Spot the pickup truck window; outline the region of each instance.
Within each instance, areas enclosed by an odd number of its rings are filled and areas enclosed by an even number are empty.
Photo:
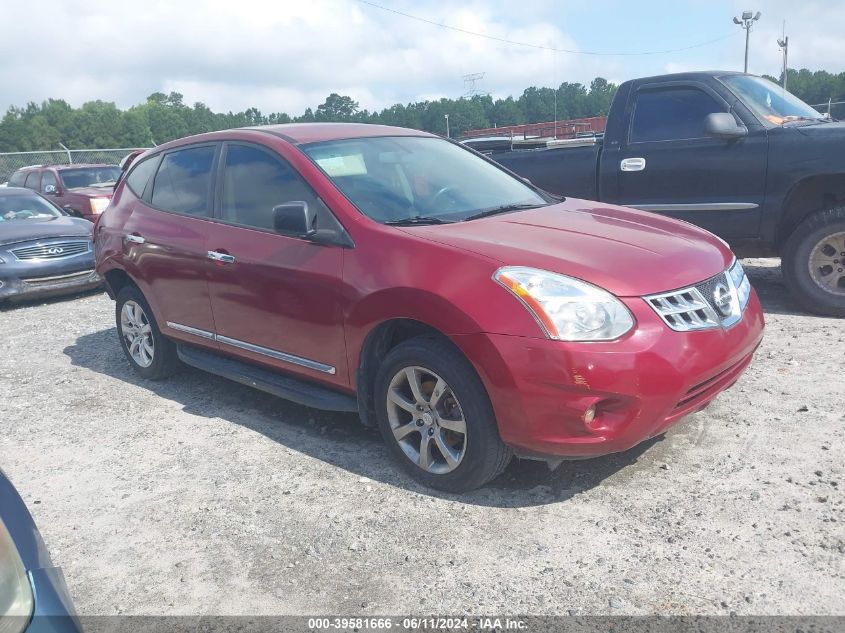
[[[432,223],[462,221],[485,211],[505,212],[521,208],[549,205],[550,201],[524,183],[469,151],[438,137],[375,137],[315,143],[303,146],[305,152],[362,213],[383,224],[410,221]]]
[[[637,96],[630,134],[630,143],[657,141],[680,140],[706,137],[705,118],[708,114],[725,111],[725,108],[706,92],[695,88],[682,87],[653,90],[640,91]]]
[[[825,118],[820,113],[784,89],[763,78],[749,75],[732,75],[721,78],[727,85],[758,117],[775,125],[781,125],[790,121],[799,120],[817,120]]]

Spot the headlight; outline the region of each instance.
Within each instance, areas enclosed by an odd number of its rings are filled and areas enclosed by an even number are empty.
[[[739,302],[740,310],[744,310],[749,300],[751,288],[749,280],[745,273],[743,268],[737,259],[728,271],[737,293],[737,297]]]
[[[16,633],[25,629],[33,610],[33,596],[26,571],[24,567],[17,549],[2,521],[0,521],[0,633]]]
[[[601,288],[570,277],[538,269],[515,266],[498,268],[493,278],[517,297],[533,315],[549,338],[567,341],[605,341],[619,338],[633,327],[634,319],[626,307],[615,297]]]
[[[110,198],[91,198],[90,203],[91,213],[97,215],[101,214],[108,206],[110,202]]]

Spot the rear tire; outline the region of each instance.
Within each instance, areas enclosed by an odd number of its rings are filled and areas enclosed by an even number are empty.
[[[836,207],[814,213],[802,222],[786,240],[782,254],[782,273],[788,289],[804,308],[815,313],[828,316],[845,317],[845,207]]]
[[[175,344],[164,336],[159,329],[149,305],[142,293],[137,287],[130,285],[120,290],[116,299],[116,321],[118,334],[123,351],[135,371],[145,379],[158,380],[170,376],[179,368],[179,363]]]
[[[379,428],[391,454],[401,467],[416,480],[429,487],[454,493],[465,492],[482,486],[501,474],[511,459],[513,453],[500,439],[494,412],[485,388],[472,366],[464,356],[448,342],[430,337],[418,337],[399,344],[388,353],[378,370],[375,383],[375,401]]]

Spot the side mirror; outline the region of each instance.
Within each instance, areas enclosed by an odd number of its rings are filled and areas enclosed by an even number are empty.
[[[705,119],[705,128],[708,135],[718,138],[729,139],[734,139],[744,137],[748,132],[747,128],[743,125],[738,125],[733,115],[726,112],[708,114]]]
[[[303,201],[293,201],[273,207],[273,227],[276,232],[283,235],[307,239],[314,237],[317,231],[315,226],[316,222],[316,213],[310,209],[307,203]]]
[[[58,191],[56,186],[52,184],[48,184],[44,186],[43,193],[51,195],[55,195],[59,192]]]

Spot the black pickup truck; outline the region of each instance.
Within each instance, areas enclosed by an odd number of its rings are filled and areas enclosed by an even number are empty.
[[[622,84],[613,100],[604,137],[545,141],[490,139],[465,142],[544,190],[561,195],[621,204],[682,219],[709,230],[726,240],[740,257],[781,256],[785,283],[804,308],[826,315],[845,316],[845,125],[827,118],[780,87],[758,76],[728,72],[692,72],[631,80]]]

